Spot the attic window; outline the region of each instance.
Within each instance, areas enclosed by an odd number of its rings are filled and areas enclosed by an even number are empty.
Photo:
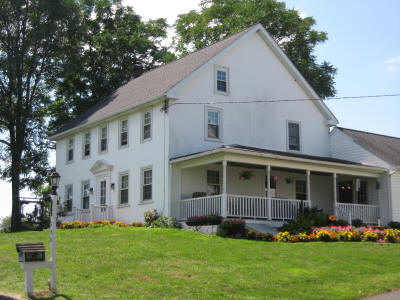
[[[300,151],[300,124],[296,122],[288,122],[288,150],[291,151]]]
[[[219,66],[215,66],[215,92],[221,94],[228,94],[229,90],[229,69],[224,67]]]

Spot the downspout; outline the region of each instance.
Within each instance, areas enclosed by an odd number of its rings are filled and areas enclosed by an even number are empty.
[[[168,215],[170,215],[170,205],[169,192],[169,188],[167,188],[167,185],[169,185],[169,169],[167,165],[169,166],[169,118],[168,114],[169,110],[169,100],[165,99],[163,107],[161,108],[161,112],[164,112],[164,146],[163,153],[164,151],[163,164],[163,175],[164,179],[163,188],[163,192],[164,198],[162,202],[162,207],[161,214],[164,215],[165,209],[165,202],[168,201]]]

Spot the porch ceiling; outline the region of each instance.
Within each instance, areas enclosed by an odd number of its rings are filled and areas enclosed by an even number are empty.
[[[253,166],[262,169],[269,165],[273,168],[289,169],[293,173],[293,169],[305,171],[309,170],[315,173],[332,173],[352,175],[367,177],[378,177],[387,171],[387,169],[359,164],[354,162],[316,156],[303,155],[248,147],[235,145],[233,146],[223,146],[219,148],[205,151],[171,159],[170,163],[181,168],[189,168],[202,165],[214,163],[219,163],[224,160],[229,162],[229,165]]]

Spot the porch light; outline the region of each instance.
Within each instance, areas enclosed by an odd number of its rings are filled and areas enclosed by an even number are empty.
[[[60,176],[59,173],[55,172],[52,172],[49,177],[50,179],[50,184],[53,190],[53,194],[55,194],[57,189],[59,185],[60,180]]]
[[[114,190],[115,188],[115,183],[111,183],[111,190]]]

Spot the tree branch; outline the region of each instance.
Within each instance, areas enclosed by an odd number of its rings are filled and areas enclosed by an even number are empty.
[[[8,146],[11,146],[10,143],[5,140],[0,139],[0,143],[2,143]]]

